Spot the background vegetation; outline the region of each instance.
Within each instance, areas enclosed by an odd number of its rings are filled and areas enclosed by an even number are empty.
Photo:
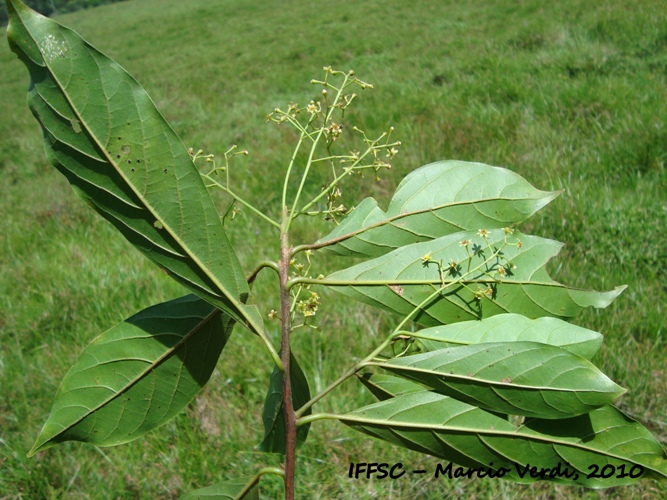
[[[551,269],[554,279],[575,286],[604,290],[625,283],[630,287],[609,309],[584,313],[577,323],[605,334],[605,344],[595,363],[628,391],[619,404],[667,444],[667,380],[665,330],[667,247],[667,11],[662,0],[469,1],[379,0],[334,3],[308,0],[294,0],[288,4],[255,0],[145,0],[114,4],[58,17],[128,69],[144,86],[187,145],[220,155],[233,143],[251,154],[233,163],[236,186],[269,213],[275,213],[279,181],[292,146],[293,132],[264,122],[268,112],[291,101],[305,103],[318,94],[308,83],[325,65],[354,70],[377,89],[363,93],[348,120],[373,134],[393,125],[404,145],[390,172],[343,187],[343,203],[350,205],[370,194],[385,204],[397,183],[409,170],[438,159],[470,160],[510,167],[541,189],[565,189],[561,197],[522,227],[524,231],[568,243]],[[0,42],[0,215],[0,387],[0,498],[176,498],[180,493],[224,479],[248,474],[277,461],[252,449],[262,438],[261,411],[270,365],[257,339],[237,329],[204,393],[182,414],[161,429],[129,445],[102,449],[69,443],[26,460],[25,456],[47,415],[56,387],[83,347],[98,334],[141,308],[184,293],[76,198],[65,181],[44,159],[39,127],[24,104],[29,75],[4,42]],[[348,462],[381,461],[434,470],[435,460],[370,440],[334,423],[316,423],[298,461],[298,495],[303,498],[441,498],[465,493],[466,497],[634,497],[667,495],[666,487],[647,480],[632,488],[596,492],[539,484],[528,487],[490,480],[463,481],[404,476],[399,480],[352,480],[347,477]],[[342,366],[367,352],[387,330],[393,319],[356,305],[344,305],[325,294],[319,314],[323,332],[300,334],[295,348],[315,390],[326,386]],[[278,258],[270,229],[243,211],[228,226],[246,270],[257,258]],[[358,385],[348,383],[317,409],[350,409],[372,400]],[[278,306],[268,274],[255,283],[256,301],[265,312]],[[312,241],[329,229],[322,223],[295,228],[294,243]],[[262,488],[268,498],[275,497],[282,485],[271,479]],[[314,263],[330,269],[332,263],[317,255]]]
[[[124,0],[26,0],[25,3],[35,10],[44,15],[50,16],[54,14],[59,14],[78,11],[79,10],[99,6],[105,4],[118,2]],[[8,18],[6,6],[3,1],[0,5],[0,26],[7,24]]]

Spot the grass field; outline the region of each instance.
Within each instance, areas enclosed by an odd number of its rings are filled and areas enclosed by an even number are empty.
[[[187,145],[220,155],[233,143],[251,152],[247,158],[236,160],[234,178],[240,191],[269,214],[278,212],[280,180],[293,146],[293,134],[264,120],[268,112],[291,101],[306,103],[316,95],[309,79],[321,76],[321,66],[355,70],[361,79],[374,83],[375,91],[363,93],[348,119],[373,134],[394,126],[403,146],[391,170],[377,183],[370,178],[343,188],[345,205],[372,194],[385,206],[399,180],[412,169],[438,159],[474,160],[513,169],[539,188],[565,190],[557,200],[522,226],[522,231],[568,243],[550,269],[554,279],[572,286],[607,290],[626,283],[629,288],[610,308],[582,313],[577,323],[605,334],[605,344],[595,360],[604,372],[629,391],[618,403],[667,445],[667,348],[665,324],[667,302],[667,9],[663,0],[560,1],[522,0],[435,1],[371,0],[355,2],[228,0],[134,0],[56,18],[122,64],[146,89]],[[76,198],[64,179],[45,161],[40,130],[25,104],[28,72],[9,49],[2,29],[0,47],[0,388],[0,498],[167,498],[226,479],[249,474],[278,461],[253,449],[262,439],[261,410],[271,366],[260,344],[243,330],[236,331],[209,383],[197,400],[167,425],[128,445],[104,449],[69,443],[25,459],[50,409],[54,390],[83,347],[100,333],[141,308],[184,294],[181,288],[153,266]],[[432,469],[435,460],[369,439],[335,423],[315,423],[298,459],[298,498],[516,498],[667,498],[667,486],[646,480],[625,489],[595,491],[541,484],[525,486],[490,480],[452,481],[405,477],[394,481],[349,480],[348,462],[379,461]],[[314,391],[325,387],[349,361],[366,354],[392,324],[392,317],[324,296],[320,316],[324,332],[300,335],[295,346]],[[268,227],[244,211],[228,227],[246,271],[258,258],[278,258]],[[345,410],[371,401],[369,395],[352,382],[331,395],[317,410]],[[267,274],[255,283],[256,300],[263,310],[277,309],[275,286]],[[318,223],[295,228],[293,243],[313,242],[327,227]],[[268,479],[261,488],[267,498],[279,497],[280,480]]]

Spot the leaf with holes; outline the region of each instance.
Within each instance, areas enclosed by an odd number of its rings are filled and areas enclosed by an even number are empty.
[[[429,351],[455,346],[491,342],[533,341],[560,347],[586,359],[590,360],[599,349],[602,343],[602,334],[566,322],[553,317],[544,317],[533,320],[517,314],[501,314],[478,321],[467,321],[444,326],[434,327],[406,333],[418,339],[424,348]]]
[[[123,68],[88,44],[76,33],[33,11],[18,1],[9,1],[8,5],[10,21],[8,36],[11,47],[30,71],[29,106],[43,129],[46,154],[51,163],[68,179],[76,193],[119,230],[133,245],[185,287],[255,330],[262,329],[261,318],[254,308],[244,305],[249,292],[240,264],[223,229],[218,213],[186,148],[159,112],[145,91]]]
[[[561,420],[528,419],[523,425],[516,426],[505,419],[453,398],[430,391],[421,391],[400,396],[370,405],[337,417],[340,421],[356,430],[399,446],[440,458],[466,467],[505,472],[501,477],[518,482],[531,483],[541,479],[558,483],[603,488],[633,484],[644,476],[667,480],[667,459],[661,445],[646,429],[611,406],[606,406],[580,416]],[[615,476],[602,478],[591,476],[591,464],[614,467]],[[558,467],[569,475],[550,477],[550,472]],[[533,478],[529,471],[536,466],[537,476]],[[541,468],[547,470],[543,476],[538,475]]]
[[[609,404],[625,392],[587,360],[558,347],[532,342],[514,342],[486,343],[447,348],[425,353],[402,357],[372,364],[399,376],[415,381],[439,392],[448,395],[490,411],[548,419],[556,419],[579,415]]]
[[[398,187],[389,205],[387,212],[382,211],[373,197],[364,199],[347,218],[328,235],[318,241],[314,246],[339,255],[362,257],[377,257],[402,246],[436,238],[465,230],[487,229],[509,227],[525,220],[558,196],[559,192],[547,192],[538,190],[519,175],[508,170],[483,164],[460,161],[441,161],[418,168],[405,177]]]
[[[406,316],[414,312],[412,319],[425,326],[437,326],[461,321],[487,318],[502,313],[516,313],[532,318],[551,316],[566,319],[573,317],[586,307],[607,307],[626,287],[620,287],[608,292],[585,291],[570,288],[551,280],[544,266],[562,247],[562,243],[538,237],[515,234],[508,236],[502,230],[486,231],[486,238],[479,237],[477,232],[462,232],[425,242],[405,246],[382,256],[333,273],[319,283],[330,286],[337,292],[377,307]],[[465,246],[460,242],[471,242]]]
[[[57,391],[51,413],[29,455],[68,440],[82,441],[100,446],[110,446],[130,441],[165,423],[186,406],[208,381],[234,325],[234,321],[218,309],[192,294],[147,308],[105,332],[88,345],[62,381]]]

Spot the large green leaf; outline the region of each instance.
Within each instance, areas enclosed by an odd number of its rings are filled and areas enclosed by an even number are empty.
[[[208,381],[234,325],[234,321],[218,309],[192,294],[147,308],[105,332],[88,345],[62,381],[57,391],[51,413],[29,455],[67,440],[81,441],[101,446],[114,445],[130,441],[165,423],[188,404]]]
[[[423,386],[402,378],[387,375],[380,373],[365,373],[356,375],[361,382],[378,400],[382,401],[396,396],[425,390]]]
[[[373,197],[364,199],[348,217],[328,235],[320,239],[316,245],[334,253],[348,256],[377,257],[397,248],[413,243],[429,240],[464,230],[500,228],[510,226],[525,220],[556,197],[560,192],[548,192],[537,190],[520,176],[506,169],[483,164],[458,161],[440,161],[422,167],[411,172],[399,185],[389,205],[387,212],[382,211]]]
[[[282,372],[275,367],[270,378],[269,387],[262,414],[265,432],[264,438],[258,447],[262,452],[286,454],[286,426],[283,401]],[[290,375],[293,406],[296,411],[311,399],[310,391],[307,379],[293,353],[291,353],[290,362]],[[306,441],[310,425],[308,424],[297,427],[296,443],[298,447]],[[313,412],[310,407],[303,415],[308,415]]]
[[[609,404],[625,392],[587,360],[559,347],[532,342],[514,342],[486,343],[442,349],[435,351],[398,358],[374,364],[395,374],[418,382],[441,393],[448,395],[490,411],[549,419],[556,419],[579,415]]]
[[[413,319],[424,326],[436,326],[467,320],[481,319],[504,313],[517,313],[531,318],[553,316],[565,319],[573,317],[586,307],[605,307],[622,292],[625,286],[606,292],[586,291],[569,288],[552,280],[543,266],[563,247],[561,243],[539,237],[515,234],[508,237],[502,230],[488,231],[486,241],[475,232],[463,232],[400,248],[382,256],[333,273],[321,282],[346,295],[374,306],[405,316],[424,303]],[[433,293],[444,285],[449,286],[429,300]],[[502,250],[502,255],[494,257],[494,250]],[[470,240],[467,249],[459,243]],[[454,268],[448,267],[451,261],[457,262]],[[444,263],[439,271],[438,262]],[[505,245],[505,237],[510,244]]]
[[[529,341],[558,346],[586,359],[590,360],[600,348],[603,339],[601,334],[566,322],[556,318],[544,317],[533,320],[517,314],[501,314],[479,321],[475,320],[424,329],[414,332],[405,332],[416,337],[427,351],[432,351],[452,346],[489,342],[500,342]]]
[[[526,474],[521,478],[526,466],[548,469],[543,479],[566,484],[577,484],[599,488],[631,484],[641,477],[654,477],[667,480],[667,459],[661,446],[646,429],[614,408],[607,406],[577,417],[555,421],[534,419],[517,426],[500,417],[450,397],[427,391],[423,391],[400,396],[364,407],[336,418],[355,429],[383,440],[467,467],[500,470],[506,470],[503,478],[521,482],[533,482],[538,479]],[[590,466],[597,465],[601,468],[609,463],[614,467],[614,476],[606,478],[587,477],[593,470]],[[570,477],[549,477],[549,472],[556,466],[571,473]],[[628,476],[631,470],[636,477]]]
[[[403,378],[398,377],[381,373],[369,373],[368,372],[357,376],[364,386],[380,401],[384,401],[397,396],[424,391],[424,386]],[[494,411],[489,412],[507,421],[509,415]]]
[[[164,119],[142,87],[116,63],[85,42],[78,34],[33,11],[17,0],[9,0],[8,7],[10,20],[8,35],[11,48],[28,67],[31,78],[29,97],[30,108],[43,129],[47,157],[69,181],[76,192],[125,236],[136,247],[171,276],[196,294],[227,312],[239,321],[251,324],[255,330],[261,328],[259,315],[244,304],[249,292],[241,267],[221,224],[217,211],[185,146]]]
[[[193,500],[211,498],[219,500],[259,500],[259,476],[253,476],[251,477],[243,477],[219,483],[203,488],[189,492],[179,497],[179,500]]]

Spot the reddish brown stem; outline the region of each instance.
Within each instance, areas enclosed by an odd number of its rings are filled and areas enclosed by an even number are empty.
[[[289,278],[290,252],[288,236],[284,231],[281,235],[281,259],[279,268],[280,282],[282,327],[281,350],[281,360],[284,368],[283,377],[283,409],[285,413],[286,437],[285,474],[284,479],[286,500],[294,500],[295,488],[295,461],[296,439],[296,417],[293,406],[290,373],[290,331],[291,327],[290,320],[290,296],[287,284]]]

